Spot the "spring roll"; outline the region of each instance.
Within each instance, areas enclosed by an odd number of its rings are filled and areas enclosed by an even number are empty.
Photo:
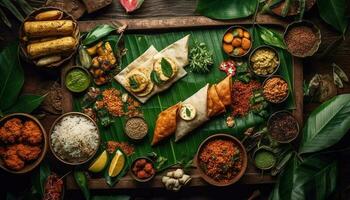
[[[63,53],[73,51],[77,43],[76,39],[72,37],[65,37],[57,39],[43,42],[34,43],[27,46],[27,51],[28,55],[32,58],[36,58],[49,55]]]
[[[225,106],[222,101],[221,101],[217,91],[215,85],[213,85],[208,89],[207,106],[207,115],[208,117],[212,117],[220,114],[224,112],[225,112]]]
[[[65,36],[72,35],[76,25],[72,20],[57,20],[53,21],[29,21],[24,23],[24,30],[25,34],[29,37],[37,37],[58,36]]]
[[[52,56],[44,57],[39,59],[36,63],[37,66],[44,66],[58,62],[62,59],[60,55],[54,55]]]
[[[36,15],[35,18],[36,21],[40,21],[57,20],[62,19],[63,15],[63,12],[58,10],[52,10],[48,11],[42,12]]]
[[[216,85],[216,90],[221,101],[225,106],[227,106],[231,105],[232,99],[231,100],[232,96],[231,94],[232,88],[232,78],[231,76],[227,76],[227,77]]]
[[[208,84],[202,88],[193,95],[184,101],[183,104],[191,104],[196,110],[196,116],[193,120],[189,121],[184,120],[180,118],[178,118],[177,122],[177,126],[175,134],[175,141],[178,141],[192,131],[210,119],[207,116],[207,97],[209,84]]]

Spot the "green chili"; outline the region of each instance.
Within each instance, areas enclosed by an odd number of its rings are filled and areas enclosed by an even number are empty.
[[[80,170],[75,169],[74,172],[74,177],[77,184],[81,190],[86,200],[89,200],[90,198],[90,191],[88,187],[88,181],[86,176],[84,172]]]

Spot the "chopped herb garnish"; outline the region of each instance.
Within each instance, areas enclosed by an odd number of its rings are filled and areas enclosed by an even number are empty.
[[[186,107],[185,109],[187,117],[191,117],[191,111]]]
[[[164,58],[162,58],[161,61],[161,68],[164,75],[169,78],[173,75],[173,71],[171,65],[168,60],[167,60]]]
[[[139,87],[139,83],[136,81],[134,77],[129,77],[129,84],[132,89],[137,89]]]
[[[191,71],[199,73],[207,73],[210,71],[209,66],[213,65],[213,53],[209,51],[205,43],[201,43],[197,41],[195,41],[190,51],[189,55],[189,59],[190,63],[189,67]]]
[[[157,73],[153,70],[150,75],[151,80],[154,84],[159,85],[163,83],[163,82],[159,77]]]

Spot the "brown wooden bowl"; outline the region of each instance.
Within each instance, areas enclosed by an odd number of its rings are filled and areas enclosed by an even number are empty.
[[[243,145],[238,139],[231,135],[225,134],[217,134],[210,136],[201,143],[196,154],[195,159],[195,163],[197,167],[200,176],[208,183],[212,185],[222,187],[231,185],[235,183],[243,176],[245,172],[247,167],[248,157],[245,149]],[[205,173],[201,167],[199,156],[204,146],[210,141],[214,140],[215,139],[221,139],[233,141],[240,148],[240,152],[243,154],[242,159],[242,168],[240,172],[232,179],[229,182],[223,183],[217,181],[205,174]]]
[[[63,12],[63,17],[62,19],[68,20],[72,20],[75,24],[75,29],[72,35],[70,35],[76,39],[76,44],[74,49],[70,52],[62,54],[63,58],[63,59],[59,61],[42,67],[38,67],[38,68],[43,69],[53,69],[58,67],[65,62],[71,59],[72,57],[75,53],[78,48],[80,39],[80,33],[78,24],[74,17],[65,11],[59,8],[55,7],[42,7],[37,9],[36,9],[29,14],[24,20],[20,27],[19,32],[20,43],[19,44],[21,52],[22,57],[24,57],[26,61],[35,65],[36,66],[34,59],[30,58],[30,57],[27,53],[27,52],[26,48],[29,41],[26,37],[24,32],[23,29],[24,22],[28,21],[32,21],[34,20],[34,16],[42,12],[52,10],[59,10]]]
[[[58,160],[65,164],[74,166],[79,165],[85,164],[91,160],[95,155],[98,152],[101,141],[100,135],[98,127],[96,123],[92,118],[87,115],[83,113],[77,112],[69,112],[62,115],[55,120],[50,129],[48,140],[49,142],[49,146],[52,153]],[[82,116],[88,119],[96,126],[99,140],[98,142],[98,146],[94,152],[90,157],[86,159],[78,160],[75,162],[73,162],[67,161],[62,158],[54,151],[51,140],[51,135],[53,131],[56,124],[60,122],[62,118],[63,118],[70,115],[75,115]]]
[[[265,78],[273,75],[277,72],[280,66],[280,57],[277,51],[274,47],[267,45],[261,45],[259,46],[254,49],[253,50],[249,56],[248,61],[250,71],[255,75],[259,77]],[[253,69],[252,62],[251,63],[251,58],[256,51],[260,49],[265,49],[263,48],[269,49],[275,52],[278,58],[278,64],[274,71],[272,73],[264,75],[255,73]]]
[[[136,176],[132,170],[133,166],[134,166],[136,161],[140,159],[144,159],[149,163],[151,163],[154,169],[155,170],[154,166],[155,168],[155,164],[154,163],[150,158],[146,157],[139,157],[135,159],[132,163],[130,169],[131,167],[130,173],[133,179],[134,179],[139,182],[143,183],[147,182],[151,180],[155,177],[156,172],[151,176],[150,177],[145,179],[141,179]]]
[[[282,76],[278,75],[273,75],[265,79],[262,85],[262,89],[264,90],[264,87],[267,81],[273,78],[279,78],[286,82],[288,86],[290,86],[289,85],[287,81]],[[289,87],[288,87],[287,95],[280,101],[278,102],[273,102],[268,99],[264,96],[264,92],[263,95],[264,97],[266,101],[267,101],[273,104],[279,104],[285,101],[286,101],[286,100],[289,96],[290,92]]]
[[[291,6],[287,14],[287,16],[293,16],[299,14],[299,3],[296,1],[294,5]],[[277,15],[280,16],[282,16],[282,11],[285,4],[285,2],[281,2],[273,8],[272,7],[272,12]],[[305,12],[309,10],[315,5],[316,1],[317,0],[306,0],[305,7]],[[269,0],[268,3],[269,3],[273,0]]]
[[[300,131],[300,127],[298,121],[296,119],[289,111],[285,110],[281,110],[274,113],[270,116],[267,122],[267,125],[268,131],[270,134],[271,138],[279,143],[284,144],[289,143],[296,139],[298,136]],[[270,128],[271,120],[272,122],[273,118],[283,113],[287,113],[285,114],[292,116],[297,126],[297,133],[291,138],[287,140],[279,140],[272,136],[271,132],[272,132]]]
[[[0,168],[1,168],[6,171],[13,174],[24,174],[30,172],[40,164],[44,158],[46,154],[47,150],[48,136],[47,138],[46,132],[44,128],[37,118],[29,114],[23,113],[15,113],[7,115],[6,116],[0,119],[0,126],[3,126],[4,123],[10,119],[14,118],[18,118],[22,120],[31,120],[35,122],[39,127],[42,133],[43,137],[41,152],[39,156],[36,160],[32,162],[26,163],[23,169],[17,171],[13,170],[10,169],[5,166],[4,162],[1,158],[0,161]]]
[[[239,58],[246,56],[250,51],[252,48],[253,44],[253,40],[252,33],[246,28],[242,26],[236,25],[234,26],[232,26],[227,29],[222,37],[222,41],[221,45],[222,47],[222,51],[224,51],[224,53],[230,56],[230,57]],[[223,49],[223,44],[225,43],[224,41],[224,37],[228,32],[232,32],[233,29],[237,29],[235,28],[240,28],[244,30],[245,31],[247,31],[250,35],[250,40],[251,44],[249,49],[242,55],[234,55],[233,53],[229,54],[225,52]]]

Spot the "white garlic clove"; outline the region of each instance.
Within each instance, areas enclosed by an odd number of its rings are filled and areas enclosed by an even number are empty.
[[[128,93],[123,93],[122,96],[122,102],[126,103],[128,98]]]
[[[169,171],[171,172],[167,172],[166,176],[170,177],[171,178],[175,177],[174,176],[174,171]]]
[[[175,192],[180,190],[181,189],[181,185],[178,186],[173,188],[173,192],[174,190]]]
[[[178,184],[178,180],[177,180],[173,178],[170,178],[166,181],[165,186],[167,189],[172,189],[175,185],[177,181]]]
[[[185,185],[188,183],[190,183],[188,182],[192,179],[191,178],[189,175],[185,174],[179,179],[180,184]]]
[[[178,179],[175,179],[174,187],[178,187],[180,184]]]
[[[163,176],[162,179],[162,183],[165,184],[170,178],[166,176]]]
[[[184,172],[182,169],[176,169],[178,170],[174,171],[174,178],[181,178],[183,176]]]

